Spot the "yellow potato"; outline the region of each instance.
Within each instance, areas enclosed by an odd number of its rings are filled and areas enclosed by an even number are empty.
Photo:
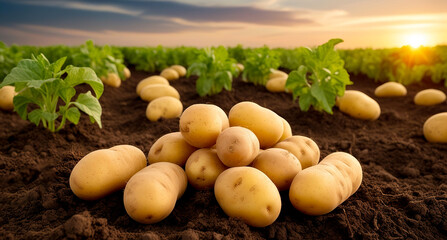
[[[429,142],[440,143],[447,143],[447,112],[442,112],[444,113],[439,113],[432,116],[426,120],[423,126],[423,133],[425,137]]]
[[[277,187],[279,191],[288,190],[294,178],[298,172],[302,170],[300,162],[293,154],[288,151],[284,149],[278,148],[270,148],[265,150],[256,157],[251,166],[261,171],[267,175]]]
[[[119,145],[108,149],[104,149],[93,151],[82,158],[74,167],[70,175],[69,181],[70,187],[74,194],[80,198],[86,200],[94,200],[99,199],[111,193],[124,188],[128,180],[137,172],[147,166],[147,161],[143,152],[139,149],[133,146],[127,145]]]
[[[246,128],[236,126],[234,127],[230,127],[222,131],[218,137],[216,143],[216,148],[217,154],[224,165],[231,167],[242,166],[246,166],[250,164],[258,154],[260,148],[259,141],[255,134],[253,132]]]
[[[157,140],[151,147],[148,154],[148,159],[150,165],[157,162],[171,162],[183,167],[190,156],[196,149],[196,148],[187,143],[180,132],[173,132],[164,135]]]
[[[292,130],[290,125],[284,118],[280,117],[283,122],[283,127],[284,127],[282,136],[281,137],[278,141],[280,142],[281,141],[287,138],[292,136],[293,134],[292,135]]]
[[[375,120],[379,118],[381,111],[379,104],[373,99],[367,95],[362,92],[355,90],[346,90],[344,96],[337,98],[336,102],[336,106],[338,106],[341,112],[343,112],[355,118],[366,120]]]
[[[270,69],[269,79],[272,79],[280,77],[287,79],[288,78],[288,74],[280,70],[272,69]]]
[[[178,73],[179,77],[181,77],[185,76],[187,72],[186,68],[180,65],[172,65],[170,68],[174,70]]]
[[[191,145],[200,148],[205,148],[213,146],[216,142],[217,138],[221,132],[224,128],[224,126],[228,126],[228,119],[223,117],[222,112],[226,116],[223,111],[215,105],[209,104],[194,104],[184,110],[184,111],[180,117],[179,125],[180,131],[187,142]]]
[[[155,99],[148,104],[146,111],[146,117],[151,121],[156,121],[160,119],[161,118],[167,119],[180,117],[181,114],[183,110],[183,106],[180,100],[176,98],[169,96],[163,96],[165,97],[160,97]]]
[[[180,100],[180,96],[177,90],[173,87],[169,85],[159,84],[149,84],[151,85],[146,86],[141,90],[140,95],[141,99],[149,102],[157,98],[165,96],[170,96]]]
[[[242,220],[249,225],[255,227],[264,227],[273,223],[279,215],[281,210],[281,200],[279,192],[274,183],[263,173],[259,170],[251,167],[235,167],[227,169],[219,175],[215,183],[214,192],[218,203],[223,210],[228,216],[238,218]]]
[[[164,77],[165,78],[169,81],[176,80],[180,78],[179,73],[175,70],[171,68],[167,68],[163,70],[160,74],[160,76]]]
[[[108,85],[109,86],[117,88],[120,87],[121,83],[121,80],[119,76],[115,73],[108,73],[107,77],[103,76],[100,78],[104,84]]]
[[[168,80],[163,77],[159,76],[151,76],[149,77],[144,79],[139,82],[136,89],[137,95],[140,96],[141,92],[142,89],[148,85],[157,84],[169,85],[169,84]]]
[[[272,146],[277,143],[283,134],[284,130],[283,123],[281,119],[276,113],[253,102],[246,101],[235,104],[230,110],[229,114],[229,118],[230,126],[239,126],[247,128],[251,130],[256,135],[259,140],[261,148],[268,148]]]
[[[281,76],[273,78],[272,78],[267,81],[266,85],[266,89],[271,92],[284,92],[286,91],[285,87],[287,79],[287,77]]]
[[[14,86],[5,86],[1,88],[0,89],[0,109],[10,111],[14,110],[13,99],[16,94]]]
[[[290,152],[300,161],[302,169],[308,168],[309,167],[318,164],[320,156],[320,151],[318,145],[311,139],[307,137],[303,136],[296,135],[287,138],[282,141],[278,143],[273,147],[277,148],[281,148],[286,150]]]
[[[434,89],[426,89],[417,93],[414,98],[414,101],[416,105],[420,105],[427,106],[436,105],[442,103],[446,101],[446,94],[440,90]]]
[[[150,224],[159,222],[166,218],[173,210],[178,199],[182,196],[186,189],[187,185],[187,178],[183,169],[179,166],[175,164],[167,162],[159,162],[150,165],[133,175],[128,182],[124,191],[123,200],[126,211],[131,218],[138,222],[145,224]]]
[[[237,63],[236,66],[239,72],[243,72],[245,68],[243,64],[239,63]]]
[[[361,184],[363,176],[361,165],[357,159],[348,153],[340,152],[330,154],[326,157],[317,165],[305,169],[299,172],[293,180],[289,192],[289,198],[293,206],[298,210],[309,215],[321,215],[329,213],[355,193]]]
[[[124,67],[123,72],[124,75],[126,79],[130,78],[131,77],[131,73],[129,69],[126,67]]]
[[[227,167],[222,163],[218,157],[215,149],[203,148],[198,150],[191,154],[186,163],[185,168],[186,176],[187,174],[189,184],[193,186],[194,188],[203,190],[206,189],[212,189],[217,178]]]
[[[378,86],[375,90],[375,96],[380,97],[395,97],[404,96],[407,94],[407,90],[405,86],[403,84],[395,82],[388,82]]]

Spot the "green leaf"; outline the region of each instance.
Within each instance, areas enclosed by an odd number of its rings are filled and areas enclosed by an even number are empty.
[[[41,80],[31,80],[27,81],[27,87],[32,88],[39,89],[43,86],[42,85],[54,82],[55,81],[60,80],[57,78],[49,78],[51,79]]]
[[[64,87],[58,90],[58,94],[65,103],[69,103],[74,95],[76,94],[76,90],[72,87]]]
[[[52,73],[53,71],[53,77],[59,77],[62,75],[59,73],[61,70],[61,69],[65,62],[67,58],[68,57],[62,57],[55,62],[51,64],[50,64],[49,68]]]
[[[14,109],[23,120],[26,120],[27,118],[27,108],[28,104],[33,103],[33,100],[30,99],[24,96],[18,95],[14,97],[13,101]]]
[[[89,90],[87,93],[80,93],[77,99],[73,104],[75,105],[82,111],[93,118],[98,124],[100,128],[102,128],[101,119],[102,109],[98,99],[93,96]]]
[[[206,75],[203,75],[199,77],[196,82],[196,90],[198,94],[202,97],[206,95],[206,94],[210,92],[211,88],[211,80],[206,77]]]
[[[67,77],[65,78],[65,82],[69,84],[69,85],[73,87],[84,83],[90,85],[95,93],[96,97],[99,99],[102,94],[104,90],[104,87],[102,81],[98,78],[96,74],[92,69],[85,67],[72,67],[67,70]]]
[[[336,94],[332,90],[330,85],[324,85],[324,83],[314,83],[311,88],[310,91],[313,97],[317,100],[319,107],[322,107],[324,111],[328,112],[328,113],[332,114],[332,107],[335,103]]]
[[[37,126],[38,126],[40,122],[43,117],[42,116],[42,112],[44,112],[40,109],[36,109],[32,111],[28,114],[29,121],[30,121],[36,125]]]
[[[15,85],[15,83],[26,82],[30,80],[40,80],[44,79],[45,71],[45,69],[41,67],[41,65],[35,60],[27,59],[23,59],[25,60],[21,60],[18,64],[17,67],[13,68],[10,73],[6,76],[0,86],[1,87],[8,85]],[[22,89],[16,89],[16,91],[20,91]]]
[[[68,120],[76,125],[77,125],[80,119],[81,114],[78,108],[72,107],[65,112],[65,115]]]

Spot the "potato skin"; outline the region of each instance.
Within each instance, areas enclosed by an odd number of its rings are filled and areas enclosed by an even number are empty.
[[[194,151],[196,151],[196,148],[187,143],[180,132],[173,132],[164,135],[155,141],[155,142],[151,147],[148,154],[148,161],[150,165],[157,162],[169,162],[174,163],[182,167],[184,166],[187,160]]]
[[[259,170],[251,167],[244,166],[230,168],[221,173],[216,180],[214,190],[215,196],[220,206],[228,216],[239,218],[249,225],[255,227],[264,227],[273,223],[279,215],[281,210],[281,198],[278,190],[272,181],[263,173]]]
[[[278,148],[269,148],[258,154],[258,155],[252,163],[251,166],[261,171],[267,175],[277,187],[279,191],[283,191],[289,189],[292,182],[297,173],[302,170],[301,164],[299,160],[293,154],[288,151],[284,149]]]
[[[129,69],[126,67],[124,67],[123,72],[125,78],[127,79],[131,77],[131,73]]]
[[[119,76],[115,73],[108,73],[107,77],[104,76],[100,78],[104,84],[108,85],[109,86],[117,88],[120,87],[121,83],[121,80]]]
[[[1,88],[0,89],[0,109],[8,111],[12,111],[14,109],[13,100],[13,99],[17,93],[15,91],[15,87],[13,86],[5,86]]]
[[[273,78],[272,78],[267,81],[266,85],[266,89],[271,92],[284,92],[286,91],[285,86],[287,79],[287,77],[281,76]]]
[[[402,84],[397,82],[388,82],[378,86],[375,90],[375,96],[380,97],[395,97],[406,96],[407,92],[407,91],[406,87]]]
[[[269,75],[269,79],[279,78],[279,77],[287,79],[288,78],[288,74],[280,70],[272,69],[270,69],[271,73]]]
[[[337,98],[336,102],[336,106],[338,106],[341,112],[343,112],[355,118],[366,120],[375,120],[379,118],[381,111],[379,104],[373,99],[367,95],[362,92],[355,90],[346,90],[344,96]]]
[[[157,98],[165,96],[170,96],[175,98],[180,99],[180,96],[177,90],[173,87],[169,85],[159,84],[151,84],[147,86],[146,86],[141,90],[140,95],[141,99],[145,101],[149,102]]]
[[[164,77],[165,78],[169,81],[171,81],[179,79],[179,73],[175,70],[171,68],[167,68],[163,70],[160,74],[160,76]]]
[[[249,165],[255,158],[258,154],[260,148],[259,141],[255,134],[250,130],[246,128],[236,126],[234,127],[230,127],[222,131],[218,137],[216,143],[216,147],[217,155],[224,165],[228,167],[245,166]]]
[[[187,72],[186,68],[180,65],[172,65],[170,68],[174,70],[178,73],[179,77],[183,77],[185,76]]]
[[[222,163],[218,157],[215,149],[205,148],[196,150],[194,153],[193,152],[186,162],[185,169],[189,184],[195,188],[201,190],[212,189],[217,178],[227,167]]]
[[[267,148],[271,147],[276,144],[283,134],[284,128],[281,118],[274,112],[269,109],[263,107],[253,102],[246,101],[235,104],[230,110],[229,115],[230,126],[239,126],[244,127],[249,129],[256,135],[259,140],[261,148]]]
[[[442,103],[446,101],[446,94],[440,90],[434,89],[426,89],[417,93],[414,98],[414,101],[416,105],[428,106],[435,105]]]
[[[283,133],[281,137],[278,141],[279,142],[287,138],[292,136],[293,134],[292,135],[292,130],[290,125],[287,120],[283,119],[285,118],[280,117],[283,122]]]
[[[128,182],[124,191],[123,200],[126,211],[131,218],[138,222],[145,224],[150,224],[159,222],[166,218],[173,210],[178,199],[182,196],[186,189],[187,185],[187,178],[183,169],[179,166],[175,164],[167,162],[159,162],[150,165],[133,175]]]
[[[277,148],[281,148],[286,150],[290,152],[300,161],[302,169],[304,169],[314,165],[318,164],[320,156],[320,150],[317,144],[313,140],[309,138],[304,136],[295,135],[290,137],[289,137],[278,143],[273,147]]]
[[[127,182],[133,174],[146,167],[147,161],[143,152],[139,149],[130,145],[119,145],[108,149],[102,149],[91,152],[82,158],[74,167],[70,175],[69,181],[70,187],[74,194],[78,197],[85,200],[97,200],[111,193],[124,188]]]
[[[245,68],[243,64],[240,63],[236,63],[236,66],[239,72],[243,72]]]
[[[322,215],[330,212],[355,193],[361,184],[363,176],[361,165],[357,159],[348,153],[340,152],[335,152],[326,157],[317,165],[305,169],[299,172],[294,178],[289,191],[289,198],[293,206],[298,210],[309,215]]]
[[[432,116],[428,118],[425,122],[423,126],[423,132],[424,136],[427,140],[427,141],[435,143],[447,143],[447,112],[442,112],[444,113],[439,113]]]
[[[140,96],[141,92],[142,89],[148,85],[157,84],[169,85],[169,84],[168,80],[163,77],[159,76],[151,76],[149,77],[144,79],[139,82],[136,89],[137,95]]]
[[[151,121],[157,121],[161,118],[168,119],[180,117],[181,114],[183,110],[183,106],[181,102],[181,101],[176,98],[169,96],[164,96],[155,99],[150,102],[147,107],[146,112],[146,117]]]

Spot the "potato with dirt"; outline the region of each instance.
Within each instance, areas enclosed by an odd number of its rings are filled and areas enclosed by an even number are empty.
[[[169,81],[171,81],[179,79],[179,73],[175,70],[171,68],[167,68],[163,70],[162,71],[159,75],[165,78]]]
[[[165,96],[169,96],[173,97],[177,99],[180,99],[180,95],[177,90],[173,87],[169,85],[161,84],[151,84],[141,89],[140,96],[142,100],[149,102],[157,98]]]
[[[148,156],[148,161],[150,165],[157,162],[169,162],[174,163],[182,167],[184,166],[187,160],[193,152],[198,149],[187,143],[180,132],[173,132],[164,135],[155,141],[152,145],[149,151]]]
[[[139,82],[136,88],[137,95],[140,96],[141,92],[141,90],[145,87],[149,85],[156,84],[170,85],[168,81],[168,80],[163,77],[159,76],[151,76],[144,79]]]
[[[397,82],[388,82],[378,86],[375,90],[375,96],[380,97],[395,97],[406,96],[407,92],[407,91],[406,87],[402,84]]]
[[[338,97],[335,104],[341,112],[345,113],[352,117],[364,120],[375,120],[379,118],[381,111],[379,104],[373,99],[364,93],[356,90],[346,90],[342,97]]]
[[[218,157],[215,149],[205,148],[196,150],[194,153],[192,153],[186,162],[185,169],[189,184],[196,189],[203,190],[208,189],[212,189],[217,178],[227,167],[222,163]]]
[[[321,215],[329,213],[355,193],[360,186],[363,178],[362,168],[358,160],[350,154],[343,152],[335,152],[325,157],[319,164],[302,170],[294,178],[289,191],[289,198],[293,206],[298,210],[308,215]]]
[[[218,177],[215,183],[214,190],[215,196],[219,205],[228,216],[238,218],[253,227],[265,227],[272,224],[276,220],[280,213],[281,209],[281,198],[278,190],[274,183],[264,173],[257,169],[252,167],[243,166],[230,168],[221,173]]]
[[[148,105],[146,109],[146,117],[151,121],[157,121],[162,118],[165,119],[179,118],[183,110],[183,106],[180,100],[174,97],[168,96],[164,96],[155,99],[151,101]]]
[[[126,211],[131,218],[140,223],[146,224],[150,224],[159,222],[166,218],[173,210],[178,199],[182,196],[186,189],[187,185],[187,177],[183,169],[176,164],[168,162],[159,162],[150,165],[133,175],[128,182],[124,190],[123,200]]]
[[[259,141],[255,134],[250,130],[246,128],[236,126],[227,128],[220,133],[217,139],[216,143],[216,147],[217,155],[224,165],[228,167],[245,166],[249,165],[255,158],[258,154],[260,148]]]
[[[414,103],[417,105],[426,106],[430,106],[440,104],[445,102],[446,100],[446,95],[443,91],[436,89],[426,89],[417,93],[414,97]]]
[[[279,148],[287,150],[291,153],[300,161],[302,169],[304,169],[314,165],[318,164],[320,156],[320,150],[317,144],[310,138],[303,136],[298,135],[294,135],[283,140],[276,144],[273,148]]]
[[[136,147],[129,145],[118,145],[107,149],[102,149],[91,152],[82,158],[74,167],[69,178],[69,184],[71,189],[76,196],[85,200],[96,200],[114,192],[124,188],[128,180],[137,172],[147,166],[147,162],[146,157],[142,151]]]
[[[425,122],[423,126],[423,132],[424,136],[427,140],[427,141],[435,143],[447,143],[447,112],[442,112],[444,113],[439,113],[432,116],[428,118]]]
[[[13,100],[16,94],[14,86],[5,86],[1,88],[0,89],[0,109],[8,111],[12,111],[14,109]]]

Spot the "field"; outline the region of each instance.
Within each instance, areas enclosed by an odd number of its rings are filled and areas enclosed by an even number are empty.
[[[147,104],[136,95],[135,90],[138,81],[152,74],[130,68],[133,75],[118,88],[106,87],[100,101],[103,111],[102,120],[103,128],[90,124],[87,116],[83,114],[78,125],[69,124],[60,132],[52,133],[20,118],[16,113],[0,111],[0,211],[0,239],[7,239],[345,239],[447,239],[447,145],[427,142],[422,133],[422,125],[427,118],[434,114],[447,111],[447,105],[418,106],[413,103],[413,96],[419,91],[427,87],[437,88],[445,92],[443,85],[424,81],[408,86],[408,96],[397,98],[373,98],[381,105],[382,114],[377,121],[358,120],[345,115],[335,108],[333,115],[313,110],[303,112],[289,94],[268,92],[263,86],[243,82],[240,77],[233,80],[233,91],[224,91],[214,96],[198,97],[194,84],[196,77],[182,78],[170,84],[179,91],[184,108],[196,103],[212,103],[218,105],[227,113],[234,104],[248,99],[274,111],[289,122],[295,135],[303,135],[311,138],[320,146],[322,158],[335,151],[349,152],[361,162],[364,178],[359,190],[331,213],[316,217],[304,215],[293,208],[289,201],[287,192],[282,192],[282,208],[279,218],[270,226],[263,228],[250,227],[238,219],[228,217],[218,205],[212,190],[200,191],[188,187],[184,196],[180,198],[172,214],[161,222],[151,225],[143,225],[134,221],[127,215],[123,205],[123,192],[119,191],[98,201],[85,201],[76,197],[69,188],[68,179],[72,168],[86,154],[97,149],[110,147],[120,144],[130,144],[142,149],[146,155],[154,141],[164,134],[178,130],[178,119],[170,119],[151,122],[146,119],[145,112]],[[354,84],[346,88],[359,90],[374,97],[374,89],[380,84],[365,76],[360,74],[350,76]]]

